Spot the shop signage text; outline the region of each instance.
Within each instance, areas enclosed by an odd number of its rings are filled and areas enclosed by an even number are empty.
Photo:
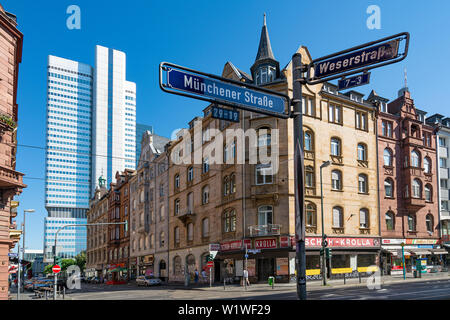
[[[277,248],[277,243],[276,238],[265,238],[263,239],[256,239],[255,242],[255,248],[258,249],[264,249]]]
[[[379,247],[381,242],[376,238],[336,238],[328,237],[327,242],[328,240],[328,247]],[[322,247],[322,237],[306,237],[305,243],[306,247]]]
[[[222,242],[220,245],[220,251],[243,250],[243,244],[242,240],[237,240],[235,241]],[[251,240],[249,239],[245,239],[244,242],[244,243],[249,249],[251,246]]]

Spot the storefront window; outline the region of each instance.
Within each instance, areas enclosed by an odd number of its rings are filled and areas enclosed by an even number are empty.
[[[350,255],[337,254],[333,254],[332,259],[332,268],[349,268],[350,266]]]
[[[357,266],[360,267],[368,267],[374,265],[376,265],[376,255],[374,254],[360,254],[358,255],[357,256]]]
[[[313,269],[320,269],[320,256],[318,255],[308,255],[306,258],[306,270]]]

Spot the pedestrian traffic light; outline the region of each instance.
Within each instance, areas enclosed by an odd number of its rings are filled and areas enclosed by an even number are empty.
[[[322,247],[320,250],[320,256],[323,256],[324,252],[324,250]]]

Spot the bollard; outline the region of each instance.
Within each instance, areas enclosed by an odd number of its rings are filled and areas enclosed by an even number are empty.
[[[361,274],[362,273],[358,272],[359,279],[359,283],[361,283]]]
[[[344,284],[346,284],[346,277],[344,272]]]
[[[226,286],[225,281],[226,283],[225,277],[224,280],[224,290],[226,290]]]

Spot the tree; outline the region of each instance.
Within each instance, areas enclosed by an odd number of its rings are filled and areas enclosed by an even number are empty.
[[[75,257],[76,265],[80,268],[80,272],[83,273],[85,269],[86,261],[86,251],[82,251]]]

